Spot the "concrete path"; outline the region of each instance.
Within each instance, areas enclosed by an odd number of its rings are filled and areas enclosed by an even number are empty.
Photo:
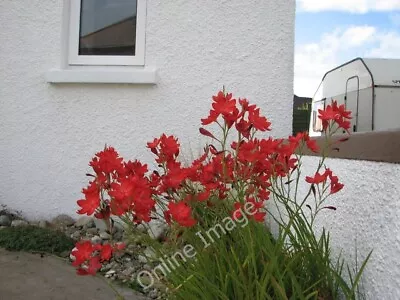
[[[0,300],[102,300],[111,300],[118,299],[116,294],[102,278],[90,276],[80,276],[76,275],[75,270],[68,262],[60,258],[49,256],[43,256],[21,252],[10,252],[0,249]],[[128,289],[124,290],[119,289],[120,294],[127,300],[141,300],[148,299],[140,295],[135,294],[133,290]]]

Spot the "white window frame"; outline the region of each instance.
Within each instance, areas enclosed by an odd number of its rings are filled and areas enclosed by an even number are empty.
[[[145,66],[145,36],[146,14],[146,0],[137,0],[136,31],[135,56],[120,56],[98,55],[79,55],[80,24],[81,14],[81,0],[71,0],[70,4],[70,8],[68,50],[68,64],[80,66],[84,65],[93,66],[97,65],[104,66]]]

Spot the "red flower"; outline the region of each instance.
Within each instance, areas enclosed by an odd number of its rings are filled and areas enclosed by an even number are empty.
[[[246,201],[253,204],[253,208],[250,212],[251,215],[253,219],[257,222],[264,222],[265,216],[266,216],[266,212],[261,211],[264,207],[264,205],[263,201],[261,201],[257,202],[253,197],[248,197]]]
[[[234,210],[232,214],[232,218],[236,220],[242,217],[243,216],[241,208],[242,208],[242,204],[239,202],[235,202],[234,205]]]
[[[105,244],[107,245],[103,245],[100,254],[100,260],[102,261],[106,261],[110,260],[113,252],[113,249],[110,244]]]
[[[155,139],[154,142],[152,142],[148,143],[148,148],[150,148],[152,152],[158,156],[159,157],[155,160],[159,163],[162,163],[174,160],[179,153],[179,148],[180,146],[177,139],[173,136],[167,136],[163,133],[162,135],[159,139]]]
[[[345,110],[345,105],[343,104],[339,106],[338,106],[336,101],[332,101],[332,104],[327,106],[324,110],[318,110],[319,114],[319,118],[321,119],[323,124],[323,128],[326,129],[329,124],[330,121],[333,121],[337,123],[339,127],[344,129],[347,130],[350,128],[350,123],[347,119],[351,119],[351,112]]]
[[[182,202],[177,203],[171,202],[168,205],[168,212],[171,216],[173,220],[174,220],[180,225],[186,227],[190,227],[195,225],[196,224],[196,220],[191,216],[192,211],[191,209],[186,203]]]
[[[109,194],[112,199],[111,204],[112,212],[115,214],[116,205],[121,211],[122,209],[121,214],[127,212],[132,204],[135,186],[135,181],[131,178],[122,178],[117,182],[113,182],[110,189]]]
[[[100,262],[100,259],[97,255],[96,257],[92,257],[89,261],[87,270],[87,274],[91,275],[95,275],[98,270],[101,269],[102,266]]]
[[[248,139],[250,136],[250,131],[252,127],[252,125],[251,123],[247,121],[242,118],[240,121],[235,124],[235,126],[238,132],[240,132],[244,137]]]
[[[331,105],[327,105],[327,107],[323,110],[320,109],[318,110],[319,114],[318,118],[319,118],[326,121],[335,120],[336,117],[340,115],[338,113],[336,110],[335,111]]]
[[[321,174],[317,172],[314,177],[312,177],[306,176],[306,182],[310,183],[311,184],[318,184],[326,181],[328,174],[326,174],[326,172],[323,174]]]
[[[334,183],[332,181],[331,186],[330,193],[333,194],[339,192],[344,186],[344,184],[338,182]]]
[[[147,147],[155,154],[157,155],[158,153],[156,149],[156,148],[159,144],[160,140],[156,138],[152,141],[154,142],[149,142],[147,143]]]
[[[74,245],[76,249],[71,252],[72,256],[76,257],[75,258],[74,263],[73,261],[72,265],[77,266],[81,265],[92,257],[92,254],[94,250],[93,246],[90,241],[82,241],[84,242],[79,242]]]
[[[249,122],[257,129],[261,131],[263,131],[270,130],[270,126],[271,124],[264,116],[260,116],[260,109],[258,108],[249,112]]]
[[[119,155],[115,150],[113,147],[106,147],[103,151],[96,153],[96,155],[92,160],[89,165],[92,166],[97,175],[98,174],[102,172],[103,172],[107,174],[112,173],[112,172],[121,170],[123,157],[122,159]]]
[[[206,190],[198,194],[197,195],[197,199],[200,201],[205,201],[209,199],[210,197],[210,191],[211,190],[207,189]]]
[[[266,212],[265,214],[265,212],[257,212],[252,215],[252,216],[254,219],[256,221],[261,223],[265,221]]]
[[[202,126],[203,125],[207,125],[212,123],[216,121],[219,115],[220,114],[213,110],[210,110],[210,113],[208,117],[203,119],[201,119]]]
[[[213,108],[216,113],[224,115],[227,115],[233,112],[236,107],[236,100],[232,98],[232,94],[229,94],[225,95],[221,90],[217,95],[212,97],[214,102],[212,105]]]
[[[101,262],[110,260],[112,253],[114,249],[110,244],[103,245],[92,245],[90,241],[83,241],[76,243],[75,248],[77,248],[70,253],[76,258],[72,264],[73,266],[77,267],[77,273],[80,275],[95,275],[98,270],[102,267]]]
[[[231,113],[223,115],[223,117],[229,129],[230,128],[231,128],[234,123],[236,122],[239,117],[239,110],[235,107]]]
[[[228,124],[229,128],[236,120],[239,112],[236,107],[236,100],[232,98],[232,94],[225,95],[221,90],[217,95],[212,97],[213,99],[213,103],[212,105],[213,109],[209,111],[211,112],[207,118],[201,119],[202,125],[207,125],[212,123],[216,121],[220,115],[223,115],[225,120]]]
[[[174,162],[167,163],[167,172],[164,177],[163,180],[163,185],[162,190],[172,189],[176,189],[179,188],[183,181],[185,181],[189,174],[189,172],[186,168],[182,168],[180,164],[180,163],[173,161]]]
[[[304,132],[299,132],[295,135],[297,136],[289,136],[289,142],[296,145],[296,147],[305,136]]]
[[[345,106],[346,105],[342,104],[339,106],[337,106],[337,101],[333,101],[332,104],[334,110],[336,110],[341,117],[347,119],[351,119],[351,112],[345,110]]]
[[[265,189],[260,189],[258,192],[258,196],[261,200],[265,201],[263,200],[268,200],[270,195],[270,192]]]
[[[337,176],[333,175],[332,171],[328,168],[325,172],[329,177],[331,182],[330,190],[330,194],[333,194],[338,192],[345,186],[341,183],[339,183],[339,179]]]
[[[92,215],[99,206],[100,204],[99,190],[95,182],[90,182],[89,186],[85,189],[82,190],[82,193],[85,194],[85,199],[77,200],[77,204],[82,208],[76,212],[79,214],[83,214]]]
[[[163,134],[160,139],[160,146],[162,153],[169,157],[180,154],[179,153],[179,146],[180,146],[177,139],[173,136],[167,136],[164,134]]]
[[[339,118],[335,120],[339,127],[342,128],[346,130],[350,129],[351,125],[351,123],[343,118]]]
[[[124,163],[124,176],[135,175],[139,176],[140,177],[144,177],[144,175],[148,172],[148,168],[146,164],[142,164],[140,161],[136,160],[134,162],[130,161]]]

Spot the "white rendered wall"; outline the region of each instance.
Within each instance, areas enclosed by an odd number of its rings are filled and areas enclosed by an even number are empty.
[[[273,122],[275,136],[285,136],[291,133],[293,88],[294,17],[295,1],[256,0],[202,1],[173,1],[147,0],[146,61],[158,68],[159,80],[157,85],[58,84],[52,85],[45,82],[45,72],[60,65],[62,13],[62,1],[50,0],[1,0],[0,5],[0,19],[3,25],[0,34],[0,203],[21,211],[29,218],[49,218],[61,213],[74,214],[77,208],[75,201],[81,197],[80,190],[87,182],[85,175],[90,158],[107,143],[116,147],[124,157],[150,161],[151,155],[145,148],[146,142],[164,132],[178,135],[197,154],[200,149],[198,130],[200,119],[208,114],[211,96],[224,85],[235,94],[257,102]]]
[[[343,257],[353,264],[355,256],[355,250],[357,246],[359,263],[373,249],[373,253],[364,274],[363,287],[366,293],[366,299],[400,299],[400,266],[399,262],[400,244],[400,164],[395,164],[337,159],[328,159],[326,163],[345,185],[342,191],[330,198],[326,204],[337,207],[336,211],[326,210],[319,215],[319,225],[323,225],[330,230],[333,252],[337,254],[341,249]],[[303,161],[303,176],[312,176],[315,172],[318,161],[317,157],[305,157]],[[304,194],[309,185],[305,183],[299,193]]]

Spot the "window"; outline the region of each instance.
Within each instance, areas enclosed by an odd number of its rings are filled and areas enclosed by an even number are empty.
[[[71,0],[70,13],[69,30],[68,65],[75,65],[130,66],[139,65],[144,66],[145,50],[145,23],[146,11],[145,0]]]
[[[140,84],[157,84],[157,71],[156,66],[145,62],[145,40],[146,6],[147,0],[63,0],[63,10],[62,43],[61,64],[59,68],[52,68],[46,74],[46,81],[50,83],[117,83]]]

